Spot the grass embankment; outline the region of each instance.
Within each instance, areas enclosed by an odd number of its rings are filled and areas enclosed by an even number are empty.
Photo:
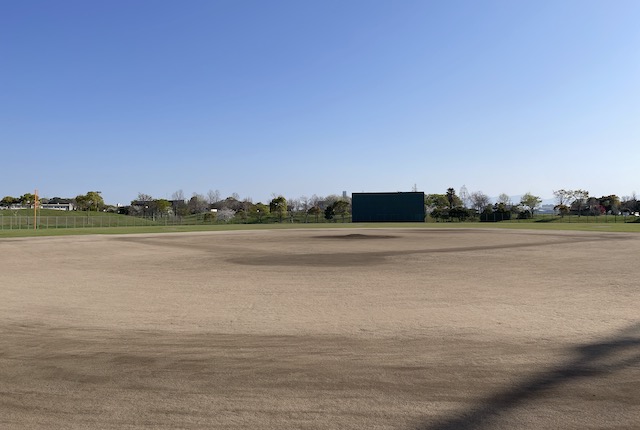
[[[127,216],[120,214],[101,212],[63,211],[53,210],[39,210],[37,217],[38,229],[69,229],[99,227],[112,227],[143,226],[154,225],[157,223],[152,220]],[[33,210],[25,209],[20,210],[0,210],[0,230],[33,230],[34,214]]]

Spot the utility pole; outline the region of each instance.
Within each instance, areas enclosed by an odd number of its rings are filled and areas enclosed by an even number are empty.
[[[35,231],[37,228],[37,217],[38,197],[38,192],[37,188],[34,192],[34,218],[33,227]]]

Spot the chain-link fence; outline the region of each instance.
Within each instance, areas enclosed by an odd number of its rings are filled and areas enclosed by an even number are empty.
[[[4,214],[0,214],[0,230],[49,229],[129,227],[195,225],[278,223],[338,223],[351,222],[350,214],[344,218],[340,217],[328,220],[321,216],[317,217],[301,214],[279,218],[273,216],[269,217],[251,218],[236,216],[233,220],[225,221],[205,214],[198,216],[185,216],[143,217],[104,215],[90,213],[86,216],[82,215],[68,216],[35,216]],[[565,223],[617,223],[640,222],[640,218],[635,216],[608,215],[594,216],[569,216],[561,217],[553,215],[537,215],[532,219],[521,220],[516,218],[508,220],[488,218],[481,221],[504,223],[538,223],[542,222]],[[447,222],[427,217],[426,222]]]
[[[124,227],[152,226],[161,225],[179,225],[183,222],[177,217],[166,217],[161,219],[149,218],[107,216],[42,216],[6,215],[0,215],[0,230],[41,229],[87,228]]]
[[[335,223],[351,222],[350,216],[327,220],[322,217],[317,218],[302,214],[284,217],[280,219],[275,216],[250,217],[236,216],[230,220],[221,220],[207,213],[203,214],[186,216],[141,217],[109,215],[101,215],[89,212],[86,216],[82,215],[68,216],[63,215],[59,216],[40,215],[36,217],[24,215],[0,214],[0,230],[49,229],[82,228],[136,227],[153,226],[205,225],[234,224],[307,223],[319,222],[324,223],[330,222]]]

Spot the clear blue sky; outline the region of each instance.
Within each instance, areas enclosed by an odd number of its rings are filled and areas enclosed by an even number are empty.
[[[640,1],[628,1],[382,1],[378,0],[296,1],[84,1],[0,0],[0,142],[3,173],[0,194],[15,196],[38,189],[43,196],[69,197],[100,189],[107,203],[128,203],[140,192],[164,199],[180,188],[188,196],[214,189],[264,201],[274,193],[290,197],[372,191],[410,191],[415,183],[420,191],[440,194],[450,187],[481,191],[489,195],[533,193],[549,199],[553,190],[583,188],[595,195],[640,191]]]

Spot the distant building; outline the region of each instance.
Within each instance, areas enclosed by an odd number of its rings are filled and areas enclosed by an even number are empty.
[[[75,210],[75,205],[71,202],[66,203],[38,203],[38,209],[45,209],[65,211],[71,211]],[[13,205],[5,206],[7,205],[0,206],[0,210],[9,210],[34,209],[34,204],[28,204],[25,205],[21,204],[11,204]]]
[[[555,212],[554,205],[550,204],[544,204],[546,205],[541,205],[537,211],[538,214],[555,214]]]
[[[70,203],[44,203],[37,205],[41,209],[48,209],[64,211],[71,211],[75,210],[75,207],[73,203],[69,202]]]

